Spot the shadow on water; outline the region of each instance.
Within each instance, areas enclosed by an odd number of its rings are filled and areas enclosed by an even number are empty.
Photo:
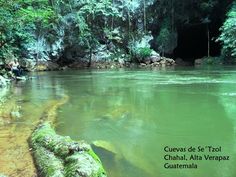
[[[134,166],[133,164],[126,160],[127,159],[117,157],[117,155],[102,148],[98,147],[92,145],[93,150],[94,148],[95,153],[99,154],[100,157],[102,162],[105,167],[108,174],[108,176],[114,177],[118,176],[129,177],[131,173],[133,176],[140,177],[148,176],[150,175],[143,170],[139,168]],[[118,171],[118,175],[117,173]]]

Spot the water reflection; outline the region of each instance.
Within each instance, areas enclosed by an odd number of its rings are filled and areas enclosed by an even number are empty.
[[[100,141],[109,143],[116,147],[117,155],[115,155],[114,166],[110,167],[111,160],[108,158],[106,153],[100,149],[98,151],[105,162],[108,172],[115,177],[120,177],[126,175],[130,177],[135,176],[134,171],[141,170],[140,175],[153,177],[160,176],[175,176],[179,177],[188,176],[204,176],[207,174],[220,177],[221,172],[217,170],[222,164],[207,162],[199,162],[200,170],[187,172],[179,170],[175,171],[168,171],[163,168],[164,161],[163,158],[163,147],[167,145],[176,146],[220,145],[224,148],[224,153],[229,154],[233,157],[235,153],[232,149],[232,144],[234,148],[234,125],[230,119],[234,113],[232,112],[228,114],[225,110],[225,106],[219,100],[222,94],[229,93],[235,88],[230,88],[230,85],[236,83],[235,77],[236,72],[232,71],[215,71],[196,70],[190,71],[182,70],[176,71],[172,70],[170,71],[110,71],[102,72],[98,71],[84,72],[78,72],[69,79],[68,76],[64,86],[71,98],[70,103],[63,108],[59,116],[59,120],[65,123],[58,127],[58,131],[63,134],[71,136],[76,139],[84,139],[90,142]],[[225,162],[224,167],[228,166],[228,174],[234,174],[233,168],[230,162]],[[223,92],[220,88],[223,85],[229,89]],[[226,101],[229,105],[233,104],[231,99]],[[229,78],[223,76],[230,74]],[[236,110],[233,106],[232,110]]]
[[[30,122],[36,121],[50,100],[60,99],[65,94],[70,97],[69,102],[59,110],[57,131],[61,134],[70,136],[74,139],[83,139],[94,144],[95,149],[101,158],[110,176],[115,177],[174,177],[199,177],[211,175],[215,177],[230,176],[236,176],[234,168],[235,156],[235,126],[236,104],[235,94],[236,72],[230,69],[222,70],[203,70],[199,69],[191,70],[168,70],[162,71],[146,71],[138,70],[128,71],[124,70],[118,71],[78,71],[39,73],[33,79],[10,89],[18,105],[22,107],[22,116],[17,122],[25,122],[16,126],[19,131],[28,126]],[[165,153],[162,149],[166,146],[187,146],[198,146],[200,145],[222,146],[225,155],[231,155],[231,160],[223,163],[204,161],[199,161],[199,170],[167,170],[163,168]]]

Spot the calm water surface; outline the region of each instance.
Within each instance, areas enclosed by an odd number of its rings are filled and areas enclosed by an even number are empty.
[[[93,71],[74,71],[42,73],[26,84],[23,88],[31,100],[43,100],[53,98],[66,93],[69,97],[69,102],[60,108],[57,121],[57,133],[64,135],[68,135],[77,140],[82,139],[95,144],[94,149],[100,157],[110,177],[204,177],[208,176],[215,177],[236,177],[235,167],[236,159],[236,68],[212,69],[198,69],[188,68],[186,69],[164,70],[147,70]],[[207,154],[214,155],[230,155],[230,161],[219,162],[215,161],[164,161],[164,154],[170,154],[174,155],[182,153],[167,153],[163,150],[165,146],[173,147],[208,146],[222,147],[222,152],[216,153],[202,153],[201,155]],[[163,164],[168,163],[192,164],[192,162],[198,164],[198,169],[165,169]],[[193,153],[185,153],[187,158]]]
[[[70,101],[60,111],[57,131],[61,134],[70,136],[75,139],[83,139],[91,143],[95,141],[102,142],[109,145],[110,149],[116,153],[109,153],[101,148],[95,148],[96,152],[100,155],[106,169],[111,177],[183,177],[203,177],[211,175],[213,177],[235,177],[236,147],[235,137],[236,119],[236,71],[233,68],[224,70],[214,69],[209,70],[205,69],[185,69],[161,71],[90,71],[59,73],[51,76],[57,79],[61,85],[70,97]],[[194,162],[198,164],[198,169],[172,170],[168,170],[163,167],[165,162],[163,156],[167,153],[162,149],[166,146],[173,147],[208,146],[222,147],[222,152],[214,155],[229,155],[232,160],[219,163],[216,161],[202,161]],[[192,161],[171,161],[168,163],[192,163]],[[188,157],[192,153],[186,153]]]

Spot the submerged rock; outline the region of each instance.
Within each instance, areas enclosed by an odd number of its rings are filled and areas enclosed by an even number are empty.
[[[35,130],[32,135],[30,139],[30,145],[33,151],[32,151],[39,174],[43,177],[50,177],[54,176],[61,177],[105,177],[107,176],[105,171],[100,160],[97,156],[93,151],[90,145],[84,142],[80,141],[79,142],[71,140],[69,137],[64,137],[56,134],[54,130],[51,128],[50,124],[46,122],[47,123],[40,124]]]
[[[181,66],[190,66],[193,64],[189,61],[186,61],[181,58],[176,58],[175,61],[176,65]]]
[[[99,140],[97,141],[92,142],[92,146],[93,145],[96,147],[102,148],[112,153],[117,155],[118,153],[118,152],[115,146],[111,143],[107,141]]]
[[[202,65],[203,61],[203,59],[197,59],[194,61],[195,65]]]
[[[208,65],[222,65],[223,63],[223,59],[222,61],[221,57],[202,57],[204,58],[195,59],[194,64],[195,66]]]

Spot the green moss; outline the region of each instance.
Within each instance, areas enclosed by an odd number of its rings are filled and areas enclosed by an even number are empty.
[[[38,168],[40,175],[40,176],[51,177],[64,177],[64,170],[63,161],[55,156],[52,152],[48,151],[46,148],[39,146],[37,147],[35,147],[34,154],[36,165]]]
[[[30,140],[30,144],[33,149],[33,153],[36,165],[40,175],[44,177],[50,177],[54,176],[63,177],[106,177],[105,171],[98,156],[94,153],[90,146],[84,142],[80,141],[81,142],[74,141],[68,137],[64,137],[56,134],[54,130],[51,128],[50,124],[46,122],[38,126],[32,135]]]
[[[88,153],[92,158],[98,162],[99,165],[100,163],[100,165],[99,169],[97,173],[99,177],[107,176],[106,175],[106,173],[99,158],[91,148],[88,152]]]
[[[98,157],[92,149],[91,148],[88,152],[88,153],[92,158],[93,156],[93,159],[100,163],[101,163],[100,159]]]

